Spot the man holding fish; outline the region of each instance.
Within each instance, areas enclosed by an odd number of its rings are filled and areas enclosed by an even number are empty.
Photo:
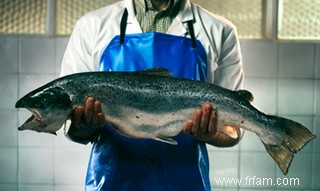
[[[92,12],[88,13],[78,20],[70,39],[62,63],[61,75],[63,76],[74,73],[90,71],[136,71],[159,67],[168,69],[176,77],[209,82],[233,90],[240,89],[243,82],[243,75],[240,48],[235,27],[228,21],[220,16],[214,15],[187,0],[124,0]],[[195,110],[193,116],[187,116],[181,133],[173,138],[178,142],[178,146],[147,139],[133,139],[125,137],[115,132],[106,119],[101,107],[100,100],[96,100],[94,96],[89,96],[83,104],[75,108],[72,118],[73,123],[66,133],[71,140],[82,143],[94,142],[93,146],[86,179],[86,191],[113,190],[119,191],[126,190],[170,190],[188,190],[192,191],[211,190],[209,179],[209,162],[205,143],[221,147],[226,147],[236,145],[242,136],[241,129],[229,126],[217,132],[217,111],[209,104],[202,105],[199,109]]]

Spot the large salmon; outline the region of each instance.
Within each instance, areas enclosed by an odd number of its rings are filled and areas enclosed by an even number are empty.
[[[181,132],[183,124],[195,111],[205,103],[211,103],[217,111],[218,119],[218,129],[228,126],[237,127],[254,132],[260,139],[268,152],[277,163],[284,174],[286,174],[295,153],[300,150],[311,140],[316,137],[307,128],[300,124],[291,120],[276,116],[270,116],[256,109],[248,100],[251,94],[246,91],[233,91],[208,83],[184,79],[180,79],[158,74],[160,72],[167,74],[167,70],[159,69],[151,69],[146,71],[134,72],[91,72],[74,74],[57,79],[27,94],[16,103],[16,108],[26,108],[34,114],[18,130],[28,129],[40,132],[56,133],[69,118],[75,107],[82,104],[87,96],[92,96],[101,102],[103,111],[106,119],[119,133],[132,138],[148,138],[162,141],[173,144],[178,144],[171,138]]]

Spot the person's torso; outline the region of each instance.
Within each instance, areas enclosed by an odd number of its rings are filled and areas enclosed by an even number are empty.
[[[167,32],[169,34],[190,38],[190,35],[187,29],[187,21],[192,19],[195,30],[195,36],[202,44],[207,55],[207,61],[208,65],[207,70],[207,81],[214,84],[214,72],[218,67],[217,63],[223,47],[222,46],[221,38],[225,30],[233,30],[233,25],[221,17],[213,15],[196,5],[191,5],[189,1],[183,1],[182,6],[183,11],[174,18]],[[93,71],[98,69],[98,65],[106,45],[117,35],[120,33],[120,22],[124,8],[128,8],[128,19],[126,33],[129,34],[138,34],[143,32],[134,14],[133,5],[131,0],[125,0],[108,6],[87,14],[77,22],[83,23],[83,26],[87,26],[87,34],[94,35],[92,39],[92,49],[91,51],[93,66],[90,66]]]

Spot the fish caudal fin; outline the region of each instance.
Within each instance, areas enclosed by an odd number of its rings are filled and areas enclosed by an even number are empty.
[[[284,128],[285,135],[282,141],[282,145],[269,145],[264,143],[264,145],[267,151],[276,162],[281,170],[285,175],[288,173],[288,169],[294,157],[295,152],[296,153],[304,147],[308,142],[316,137],[316,136],[311,133],[307,128],[300,124],[291,120],[280,117],[275,116],[271,116],[279,123],[277,124],[283,127],[281,128]]]

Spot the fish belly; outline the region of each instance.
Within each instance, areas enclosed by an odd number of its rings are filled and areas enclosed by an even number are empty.
[[[156,112],[150,112],[134,109],[136,108],[124,108],[120,111],[116,113],[119,115],[106,115],[106,120],[120,133],[126,136],[134,138],[152,138],[152,139],[160,137],[172,137],[178,134],[182,129],[183,123],[189,118],[190,118],[195,110],[192,108],[175,111],[158,113]],[[113,112],[108,111],[112,114]]]

